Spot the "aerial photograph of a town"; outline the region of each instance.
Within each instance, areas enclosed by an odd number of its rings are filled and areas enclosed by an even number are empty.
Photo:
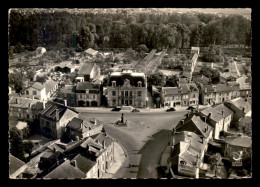
[[[9,179],[245,179],[252,178],[252,91],[251,61],[252,49],[251,8],[35,8],[9,8],[8,13],[8,107],[8,116],[9,168]]]

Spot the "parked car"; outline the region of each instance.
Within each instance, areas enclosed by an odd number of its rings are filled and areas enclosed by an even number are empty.
[[[139,112],[141,111],[135,108],[131,111],[134,112]]]
[[[169,108],[165,111],[168,112],[177,111],[174,109],[176,108],[170,107],[172,108]]]
[[[112,111],[120,111],[121,109],[121,107],[116,107],[111,110]]]
[[[195,110],[196,108],[192,106],[190,106],[186,109],[189,110]]]

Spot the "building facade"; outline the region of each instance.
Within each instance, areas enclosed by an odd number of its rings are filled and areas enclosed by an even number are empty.
[[[95,107],[99,107],[101,103],[101,96],[102,94],[100,89],[100,85],[97,85],[90,82],[78,82],[76,88],[76,98],[77,106]]]
[[[147,103],[147,81],[146,77],[144,73],[138,73],[130,71],[123,71],[121,72],[115,72],[110,75],[109,79],[109,83],[107,87],[107,95],[108,107],[125,106],[142,107],[146,107]]]
[[[49,137],[55,139],[60,139],[65,131],[65,128],[68,122],[73,119],[73,118],[78,116],[78,112],[61,104],[49,101],[46,105],[45,109],[44,109],[39,113],[40,121],[40,129],[44,136]]]

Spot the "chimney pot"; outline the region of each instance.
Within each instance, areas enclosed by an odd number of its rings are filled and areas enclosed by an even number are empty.
[[[211,116],[211,112],[209,112],[208,117],[209,119]]]
[[[184,124],[184,120],[181,120],[180,123],[182,126]]]
[[[56,120],[59,121],[59,109],[56,109]]]

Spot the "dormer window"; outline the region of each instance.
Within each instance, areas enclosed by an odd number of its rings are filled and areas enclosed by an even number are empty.
[[[112,81],[112,86],[116,87],[114,86],[116,86],[116,81]]]
[[[142,82],[140,81],[138,81],[138,87],[142,87]]]

